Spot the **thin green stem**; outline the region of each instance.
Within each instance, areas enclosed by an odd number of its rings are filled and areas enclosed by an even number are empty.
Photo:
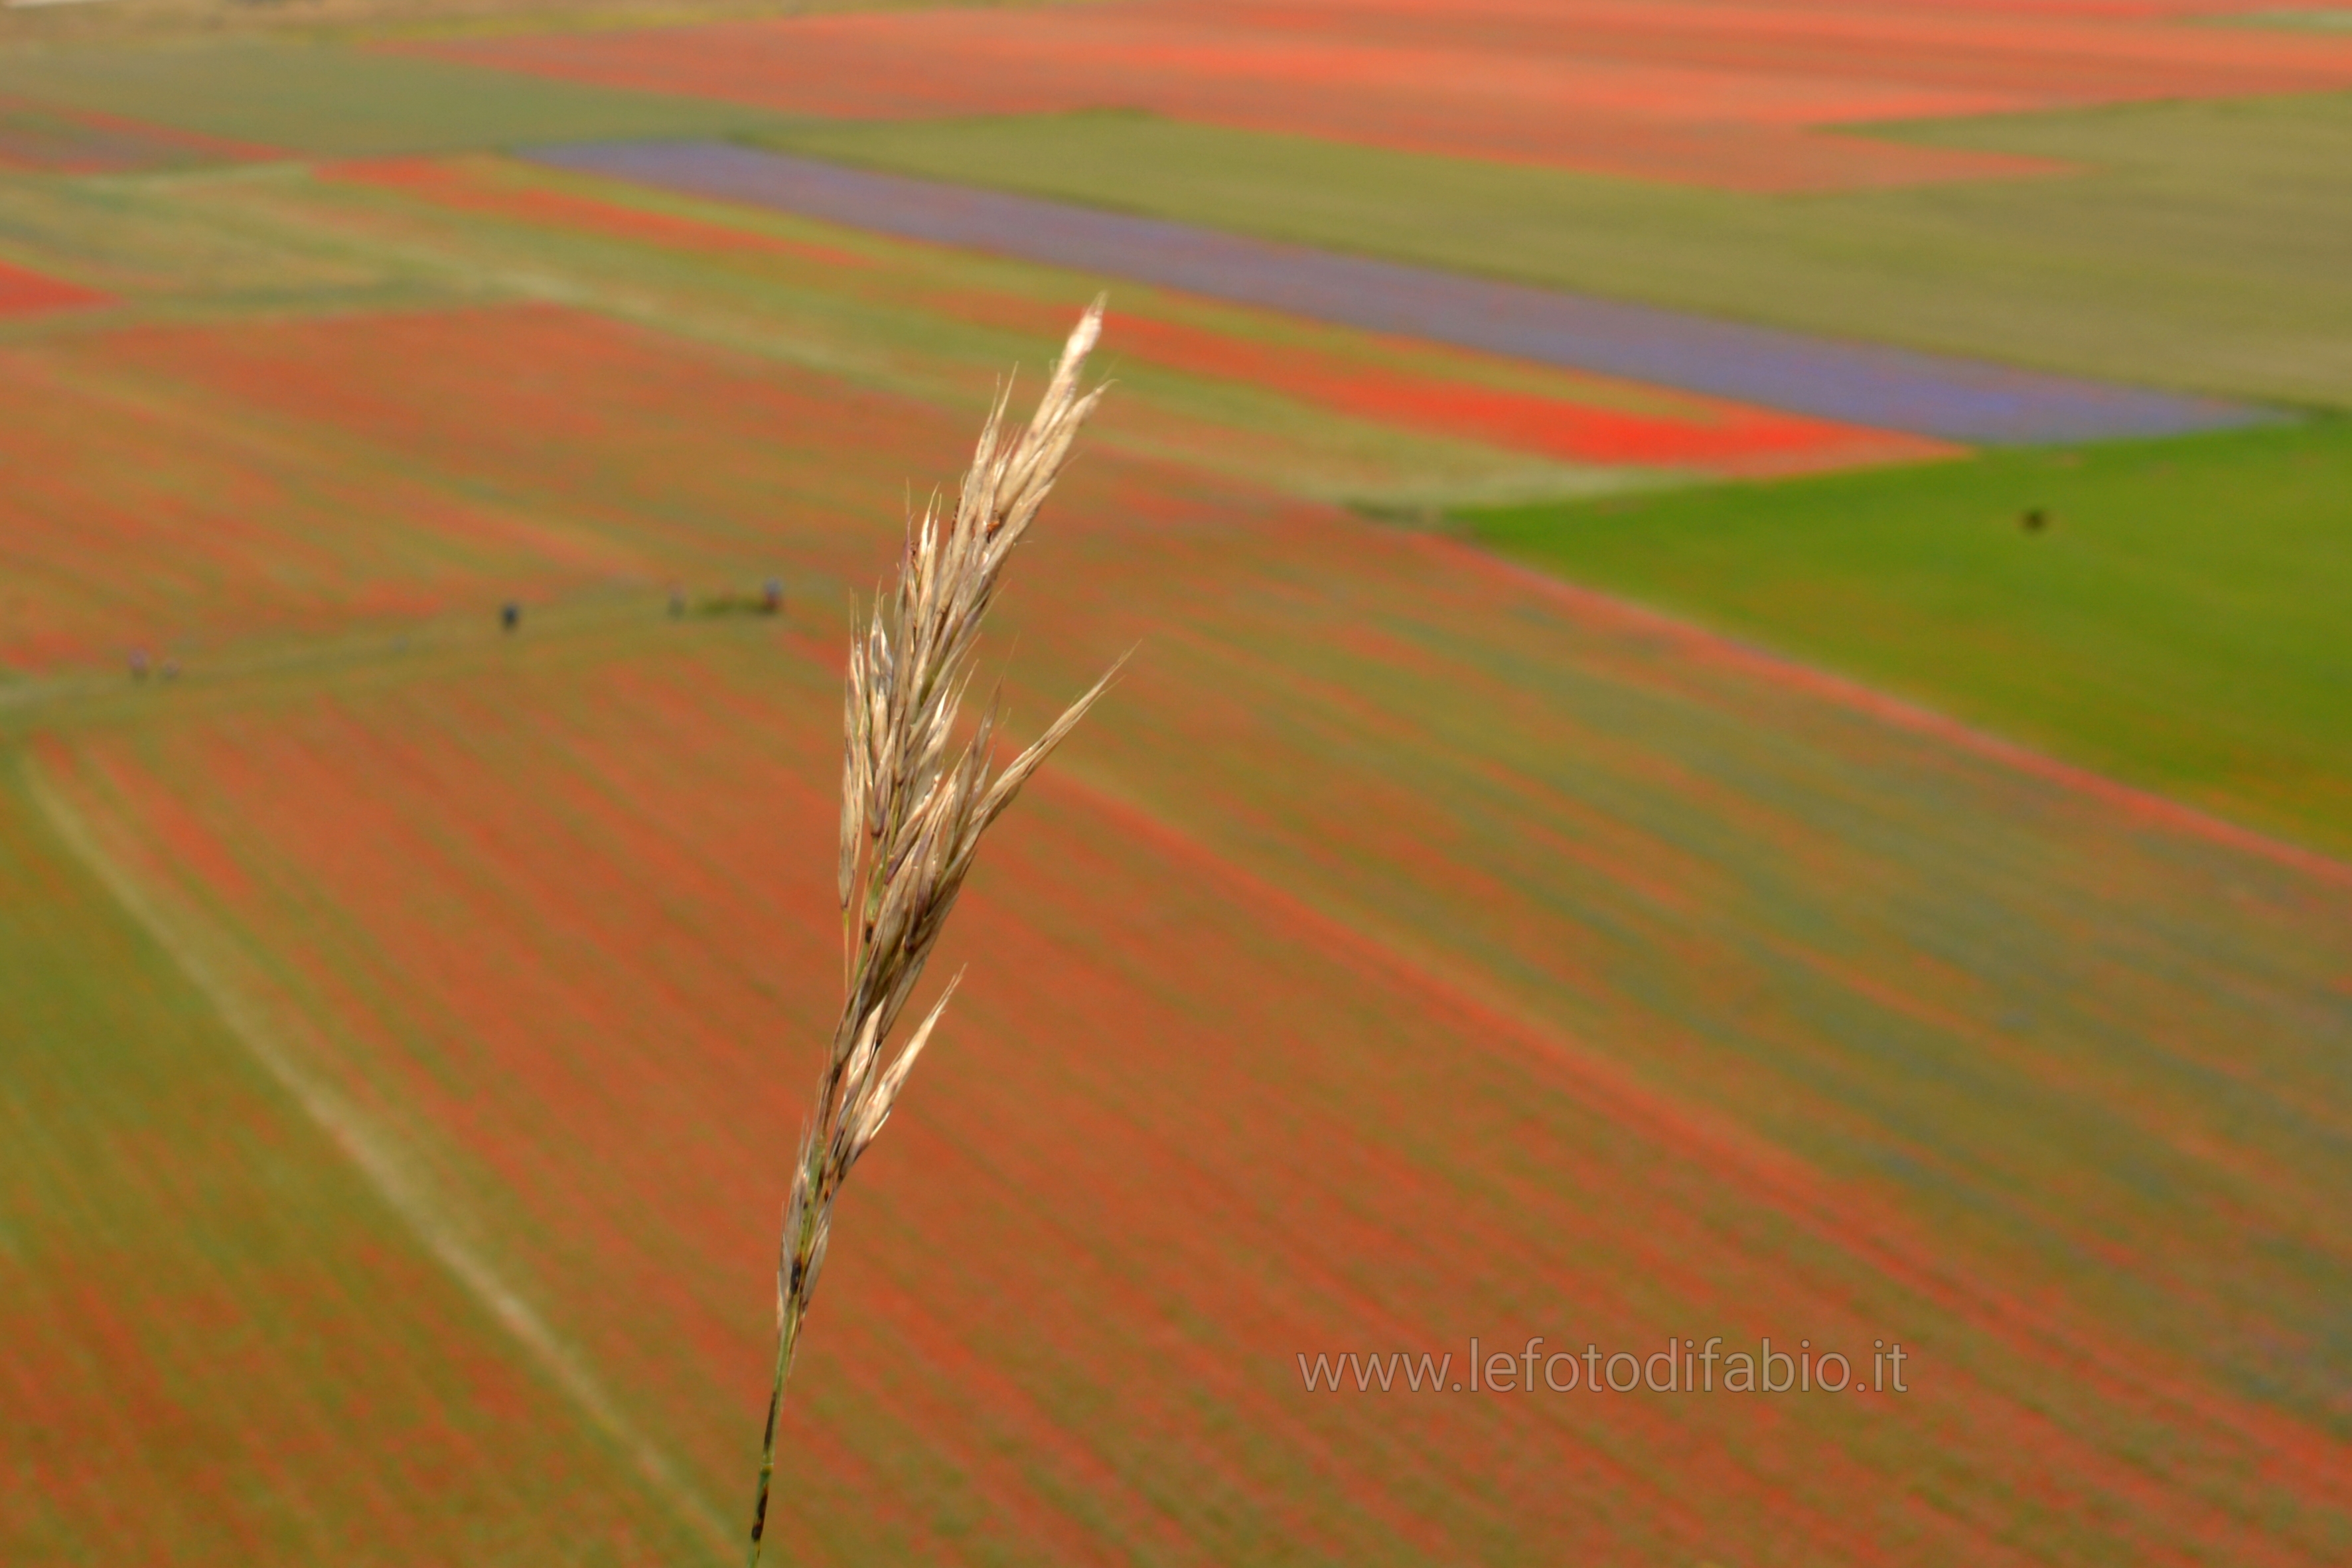
[[[782,1397],[793,1358],[801,1316],[798,1303],[788,1303],[780,1329],[771,1399],[767,1413],[755,1504],[751,1526],[746,1568],[759,1568],[765,1524],[768,1510]]]

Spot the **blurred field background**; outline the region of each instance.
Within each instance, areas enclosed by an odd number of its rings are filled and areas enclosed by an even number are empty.
[[[992,844],[954,940],[972,974],[885,1152],[860,1176],[787,1410],[778,1555],[819,1563],[2334,1564],[2352,1553],[2352,11],[2162,0],[1920,4],[1137,0],[950,7],[106,0],[0,11],[0,1563],[677,1563],[724,1560],[750,1500],[782,1170],[838,979],[829,875],[845,606],[886,568],[908,499],[951,479],[1005,371],[1030,386],[1084,301],[1110,290],[1107,412],[1015,574],[998,638],[1019,729],[1139,641],[1137,664]],[[1307,1395],[1295,1355],[1525,1341],[1653,1349],[1669,1334],[1908,1347],[1914,1393],[1810,1397]]]

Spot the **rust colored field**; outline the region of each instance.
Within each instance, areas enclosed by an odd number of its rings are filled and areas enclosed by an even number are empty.
[[[837,553],[842,536],[887,528],[907,475],[961,445],[947,417],[902,400],[855,392],[825,377],[699,348],[591,314],[543,307],[496,307],[297,322],[226,331],[165,329],[114,335],[89,350],[108,367],[187,386],[417,460],[433,470],[531,498],[642,550],[648,566],[687,567],[801,549]]]
[[[13,580],[0,586],[0,660],[23,668],[214,647],[257,632],[313,631],[499,603],[607,582],[719,581],[781,572],[803,578],[866,568],[863,542],[889,528],[911,476],[951,461],[970,433],[938,410],[786,367],[734,356],[575,311],[544,308],[490,308],[204,327],[145,327],[0,354],[0,389],[13,413],[0,432],[0,458],[18,477],[0,497],[0,536]]]
[[[510,498],[534,515],[559,517],[632,561],[640,576],[707,577],[748,571],[866,580],[876,541],[895,535],[908,485],[940,481],[971,438],[966,421],[919,402],[859,388],[801,368],[717,350],[583,312],[544,307],[498,307],[304,321],[232,329],[159,329],[113,334],[87,348],[98,365],[255,409],[325,438],[397,455],[436,475]],[[1146,517],[1164,513],[1170,501],[1113,471],[1078,476],[1079,486],[1125,486],[1121,503]]]
[[[0,464],[12,476],[0,496],[0,546],[9,568],[0,590],[0,664],[36,668],[145,650],[154,658],[257,631],[324,631],[357,621],[409,616],[644,570],[630,551],[548,513],[458,493],[380,450],[310,447],[248,404],[175,394],[174,389],[110,374],[94,361],[150,341],[136,333],[0,353],[0,395],[10,413],[0,424]],[[266,328],[163,333],[200,362],[210,346]]]
[[[1748,88],[1763,103],[1790,102],[1811,83],[1857,96],[1842,105],[1817,99],[1800,114],[1804,124],[1910,117],[1909,108],[1888,114],[1866,99],[1867,91],[1969,94],[2002,100],[2002,109],[2171,97],[2230,97],[2325,90],[2341,82],[2347,60],[2341,47],[2305,50],[2288,35],[2200,24],[2273,7],[2256,0],[2187,0],[2179,4],[2086,5],[2004,0],[1873,6],[1788,3],[1784,0],[1567,0],[1564,4],[1439,5],[1425,0],[1378,0],[1360,5],[1332,0],[1177,0],[1186,16],[1281,37],[1331,37],[1407,48],[1446,48],[1472,37],[1481,49],[1533,56],[1580,55],[1601,59],[1697,68],[1780,86],[1783,100],[1760,85]],[[1704,106],[1685,103],[1665,112],[1704,112]]]
[[[0,261],[0,319],[90,307],[110,302],[107,295]]]
[[[0,783],[0,970],[12,1023],[5,1045],[11,1126],[0,1151],[0,1560],[29,1566],[127,1561],[175,1567],[328,1559],[355,1564],[513,1564],[557,1518],[574,1562],[675,1561],[696,1539],[583,1431],[558,1389],[511,1356],[505,1329],[454,1281],[180,972],[26,789],[18,756]],[[173,856],[201,852],[202,832],[164,788],[137,796]]]
[[[2352,45],[2181,24],[2194,15],[1998,6],[1845,10],[1766,4],[1433,6],[1416,0],[1378,5],[1141,0],[1076,7],[807,17],[685,28],[510,38],[428,47],[455,58],[551,76],[740,101],[799,113],[867,119],[1034,113],[1121,106],[1244,129],[1753,191],[1856,189],[2036,173],[2054,166],[2030,159],[1820,134],[1822,128],[2157,99],[2324,90],[2352,84]]]
[[[961,919],[973,978],[844,1223],[791,1413],[782,1536],[809,1559],[1090,1562],[1145,1545],[1168,1563],[1798,1559],[1895,1564],[2325,1563],[2351,1511],[2324,1342],[2352,1256],[2323,1195],[2341,1187],[2346,886],[1873,714],[1780,671],[1574,604],[1467,558],[1311,510],[1236,512],[1173,495],[1137,510],[1152,476],[1097,458],[1027,558],[1015,613],[1025,714],[1140,632],[1144,658],[992,850]],[[423,1153],[496,1216],[499,1253],[720,1507],[735,1500],[761,1381],[777,1166],[838,981],[829,883],[838,694],[825,662],[693,623],[631,632],[594,664],[515,650],[453,677],[224,708],[130,737],[86,732],[45,752],[44,776],[122,834],[164,896],[213,909],[248,947],[240,978],[316,1027],[319,1068],[420,1134]],[[1518,1346],[1531,1334],[1644,1351],[1671,1333],[1910,1346],[1912,1394],[1804,1398],[1307,1395],[1298,1352]]]
[[[1111,318],[1107,342],[1115,354],[1216,382],[1240,384],[1356,418],[1573,463],[1750,476],[1814,471],[1945,455],[1959,449],[1944,444],[1660,389],[1501,361],[1434,345],[1393,341],[1225,310],[1226,327],[1126,310]],[[831,293],[902,311],[1011,329],[1047,343],[1058,335],[1076,305],[971,287],[955,279],[956,259],[922,247],[884,246],[866,255],[630,207],[535,183],[512,168],[405,161],[345,167],[339,174],[452,209],[703,255],[740,255],[785,263],[793,275]],[[478,350],[447,341],[428,356],[434,363]],[[371,386],[401,373],[388,365],[371,367]]]

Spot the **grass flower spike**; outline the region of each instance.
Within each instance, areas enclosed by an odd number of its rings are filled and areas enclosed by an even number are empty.
[[[784,1213],[776,1282],[777,1350],[747,1563],[758,1563],[770,1497],[780,1403],[828,1244],[834,1205],[849,1174],[880,1133],[955,988],[951,983],[893,1055],[893,1032],[935,949],[986,831],[1107,687],[1111,670],[1001,770],[992,772],[999,712],[993,701],[960,745],[955,737],[973,653],[1004,566],[1059,476],[1101,390],[1081,391],[1080,371],[1100,332],[1100,300],[1077,323],[1027,428],[1007,434],[1007,392],[992,405],[951,516],[941,518],[935,501],[910,528],[896,591],[878,596],[851,650],[846,683],[838,888],[845,921],[846,995],[803,1139]]]

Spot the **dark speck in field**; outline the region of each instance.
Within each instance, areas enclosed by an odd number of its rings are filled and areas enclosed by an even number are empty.
[[[2050,526],[2050,517],[2043,508],[2037,507],[2029,508],[2021,513],[2018,520],[2021,528],[2030,533],[2041,533]]]

